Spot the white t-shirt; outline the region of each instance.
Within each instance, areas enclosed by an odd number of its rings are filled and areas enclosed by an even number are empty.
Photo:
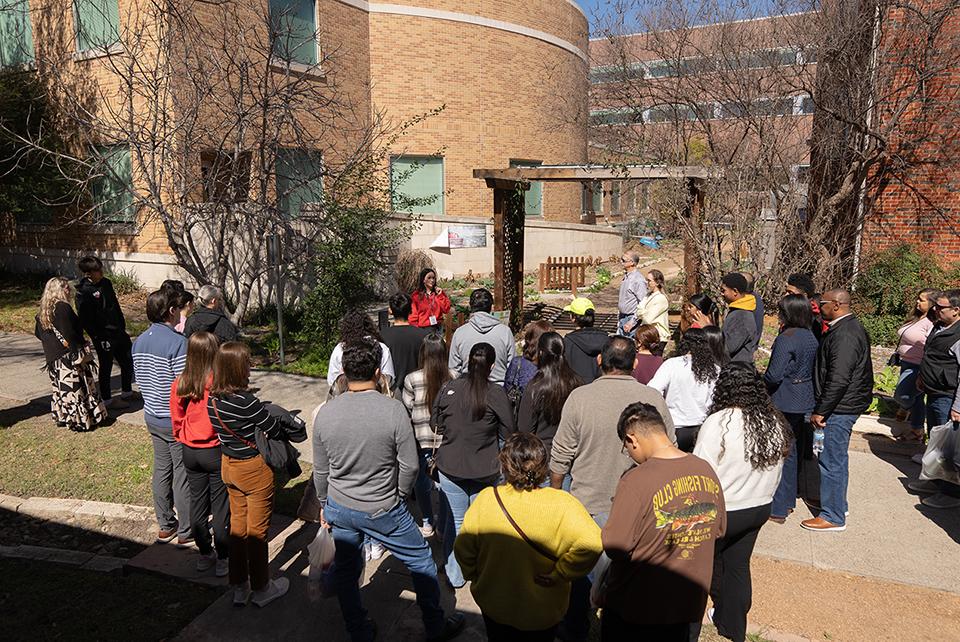
[[[652,379],[647,385],[657,390],[664,398],[675,426],[680,427],[699,426],[706,417],[711,403],[716,379],[706,383],[697,381],[694,377],[689,354],[671,358],[663,362]]]
[[[332,387],[338,376],[343,373],[342,364],[343,342],[337,344],[333,350],[329,359],[327,380],[328,385]],[[389,376],[393,381],[396,377],[390,349],[384,343],[379,342],[382,351],[380,367],[381,374]]]
[[[742,411],[737,408],[729,408],[709,416],[703,423],[698,434],[694,454],[710,463],[720,480],[727,511],[740,510],[764,505],[771,502],[780,481],[783,465],[781,458],[775,466],[765,470],[754,470],[746,457],[745,448],[745,437]],[[719,456],[723,446],[723,457]]]

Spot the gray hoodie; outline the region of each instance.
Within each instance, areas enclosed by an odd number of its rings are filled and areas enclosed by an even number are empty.
[[[475,344],[484,342],[492,345],[496,353],[496,361],[491,371],[490,381],[499,384],[503,383],[508,363],[515,357],[516,349],[513,335],[508,326],[501,323],[497,318],[486,312],[474,312],[467,323],[456,330],[452,338],[449,354],[449,368],[459,376],[467,372],[470,351]]]

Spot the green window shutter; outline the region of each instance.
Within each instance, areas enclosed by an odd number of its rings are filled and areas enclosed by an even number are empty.
[[[0,67],[22,66],[30,63],[34,60],[33,50],[32,31],[28,0],[0,0]]]
[[[119,35],[118,0],[75,0],[75,26],[77,37],[77,49],[82,52],[97,48],[105,48],[119,42]]]
[[[322,202],[323,192],[322,178],[323,172],[322,158],[319,152],[291,149],[282,149],[278,152],[276,168],[276,183],[278,208],[289,220],[298,217],[304,204],[317,203]]]
[[[524,192],[525,202],[525,216],[542,216],[542,205],[543,185],[543,181],[530,181],[530,188]],[[526,166],[539,166],[543,163],[539,161],[522,161],[512,160],[509,167]]]
[[[425,157],[401,156],[391,159],[391,186],[394,197],[393,206],[395,210],[421,214],[444,214],[443,177],[443,157]]]
[[[278,56],[285,60],[311,66],[318,63],[316,33],[316,17],[315,0],[270,0],[270,14],[276,40],[275,46]]]
[[[132,172],[129,148],[121,145],[95,147],[97,155],[102,162],[101,176],[94,180],[91,192],[96,215],[96,223],[126,223],[135,221],[135,212],[132,193]]]

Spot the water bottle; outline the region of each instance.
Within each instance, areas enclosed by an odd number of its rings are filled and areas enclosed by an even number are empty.
[[[824,446],[824,428],[815,428],[813,435],[813,441],[812,448],[814,455],[819,457],[823,450]]]

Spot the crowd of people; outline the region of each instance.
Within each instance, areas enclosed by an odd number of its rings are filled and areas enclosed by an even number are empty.
[[[578,296],[566,308],[577,329],[563,336],[544,320],[525,326],[518,349],[512,332],[492,314],[493,296],[483,287],[470,293],[470,319],[444,341],[444,317],[452,308],[432,269],[422,270],[416,291],[390,297],[391,327],[378,328],[363,310],[349,311],[329,362],[330,392],[307,425],[250,392],[250,353],[220,309],[221,293],[202,287],[191,315],[192,296],[174,282],[147,296],[148,329],[131,344],[112,288],[95,257],[84,258],[75,314],[68,280],[48,281],[37,320],[54,390],[53,416],[74,430],[89,430],[106,416],[103,399],[110,399],[109,363],[121,366],[121,400],[136,376],[154,449],[153,486],[160,540],[198,547],[197,569],[229,577],[235,604],[265,606],[288,591],[288,579],[268,575],[266,535],[272,512],[274,477],[286,465],[277,445],[303,441],[312,432],[313,474],[298,515],[330,530],[336,546],[332,577],[347,631],[358,642],[378,635],[358,590],[365,562],[388,551],[409,569],[428,641],[452,639],[463,629],[464,617],[441,607],[440,581],[456,589],[469,584],[491,640],[586,640],[598,607],[601,640],[696,640],[710,598],[709,618],[723,637],[745,641],[751,600],[750,559],[762,526],[787,523],[800,497],[814,514],[799,525],[812,532],[843,531],[848,517],[848,448],[853,424],[873,400],[873,368],[869,339],[844,289],[817,295],[809,276],[790,275],[777,304],[778,329],[766,370],[759,373],[754,360],[763,332],[763,305],[750,274],[729,273],[717,285],[727,313],[704,293],[688,297],[676,335],[670,335],[663,273],[639,271],[639,256],[627,252],[616,335],[595,327],[596,311],[591,300]],[[903,325],[893,361],[902,368],[896,398],[910,427],[901,438],[921,441],[926,430],[960,419],[960,290],[921,290],[914,315]],[[960,508],[960,486],[919,480],[909,484],[931,508]],[[83,331],[90,333],[101,367],[100,378],[90,348],[83,348]],[[437,537],[442,555],[438,566],[427,540]]]

